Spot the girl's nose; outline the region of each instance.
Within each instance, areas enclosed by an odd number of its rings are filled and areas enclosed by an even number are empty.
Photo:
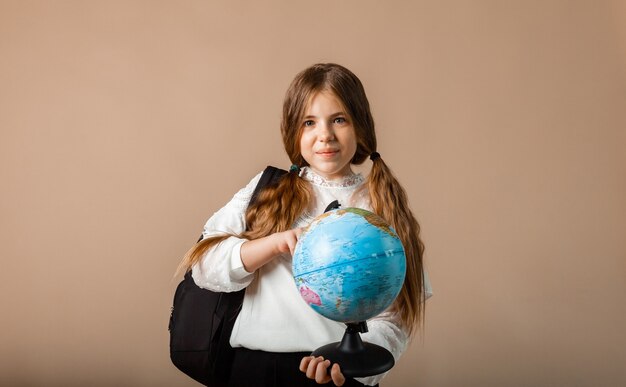
[[[333,141],[335,137],[334,132],[331,125],[327,124],[321,124],[323,125],[319,125],[319,130],[318,139],[322,142],[324,142]]]

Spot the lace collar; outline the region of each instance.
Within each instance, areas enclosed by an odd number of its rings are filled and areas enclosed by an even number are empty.
[[[364,178],[360,173],[356,173],[352,172],[345,176],[340,179],[334,180],[328,180],[314,172],[311,168],[307,167],[303,167],[301,171],[301,177],[315,185],[323,187],[336,188],[351,188],[363,182]]]

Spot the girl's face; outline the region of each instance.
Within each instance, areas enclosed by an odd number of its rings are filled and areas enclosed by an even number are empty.
[[[300,139],[300,151],[304,159],[315,172],[328,180],[333,180],[351,173],[350,162],[355,154],[357,146],[356,134],[350,118],[339,99],[331,91],[322,91],[314,95],[305,111],[302,121],[302,133]]]

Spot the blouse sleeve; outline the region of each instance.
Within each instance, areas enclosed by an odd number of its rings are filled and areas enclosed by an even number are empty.
[[[405,351],[409,341],[407,333],[402,329],[398,315],[388,311],[386,311],[368,321],[368,332],[362,334],[361,336],[364,341],[382,346],[391,352],[396,363],[404,351]],[[355,379],[366,385],[376,385],[383,379],[387,372],[369,377],[359,378]],[[428,273],[424,270],[424,294],[425,300],[433,296],[433,292]]]
[[[243,266],[240,255],[240,247],[247,239],[231,236],[209,249],[198,263],[194,264],[192,268],[192,278],[199,287],[222,292],[232,292],[240,290],[249,285],[254,278],[254,274],[247,272]],[[204,239],[225,234],[238,235],[245,230],[245,212],[255,189],[263,173],[259,173],[249,182],[247,186],[238,191],[231,200],[211,217],[204,226],[203,235]]]
[[[408,336],[404,330],[400,327],[400,323],[397,317],[391,312],[383,312],[383,313],[368,321],[368,332],[361,334],[362,339],[367,342],[381,346],[390,351],[396,363],[407,346],[408,342]],[[387,372],[381,374],[362,378],[354,378],[358,381],[366,385],[375,385],[381,381],[387,373]]]

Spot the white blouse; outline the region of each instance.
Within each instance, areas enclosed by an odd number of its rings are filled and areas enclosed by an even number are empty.
[[[215,291],[230,292],[246,288],[243,304],[234,326],[230,341],[231,346],[273,352],[313,351],[320,346],[341,340],[345,330],[345,324],[327,319],[313,311],[301,297],[296,287],[292,274],[291,254],[282,254],[253,273],[249,273],[244,269],[239,250],[246,239],[230,237],[208,251],[199,263],[192,267],[192,276],[197,286]],[[309,168],[303,167],[300,175],[312,185],[313,199],[311,205],[294,223],[293,227],[305,227],[333,201],[337,199],[343,208],[356,207],[371,210],[368,191],[361,174],[352,174],[337,181],[329,181],[316,174]],[[205,238],[226,233],[238,235],[245,230],[245,212],[254,190],[263,173],[259,173],[224,206],[206,222],[203,233]],[[368,321],[368,332],[361,335],[364,341],[380,345],[389,350],[397,361],[408,344],[408,336],[400,327],[398,317],[389,312],[385,312]],[[373,385],[379,382],[385,374],[357,379],[363,383]],[[427,276],[425,276],[426,297],[431,297],[432,291]]]

